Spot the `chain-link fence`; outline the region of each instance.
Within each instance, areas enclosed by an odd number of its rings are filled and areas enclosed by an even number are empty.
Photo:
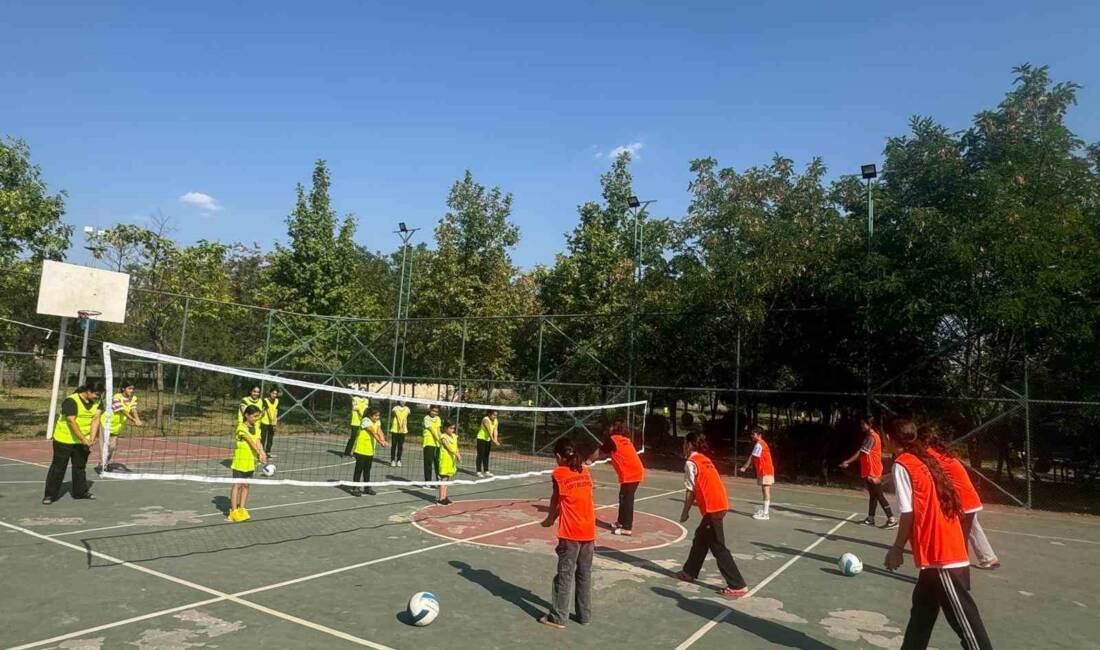
[[[368,382],[372,390],[440,399],[493,401],[546,406],[650,400],[645,439],[652,464],[677,468],[681,437],[689,430],[705,430],[731,466],[744,461],[752,444],[745,433],[750,425],[764,425],[775,449],[779,474],[787,480],[855,485],[854,477],[836,467],[859,445],[858,417],[869,411],[883,424],[894,416],[911,416],[937,425],[957,446],[987,501],[1088,512],[1098,509],[1097,461],[1100,457],[1100,402],[1081,399],[1080,388],[1051,370],[1049,361],[1026,353],[1027,332],[944,336],[933,346],[881,341],[865,334],[859,315],[829,314],[825,309],[775,310],[761,323],[749,325],[733,315],[707,312],[386,319],[324,317],[135,288],[131,291],[126,324],[91,323],[86,375],[101,377],[100,341],[110,341],[153,351],[333,385]],[[0,437],[44,435],[58,320],[30,315],[0,322],[5,349],[0,350]],[[165,430],[203,387],[190,385],[187,375],[152,362],[145,371],[152,394],[144,399],[150,424]],[[83,329],[70,323],[62,384],[70,390],[79,378]],[[342,427],[347,406],[327,393],[328,406],[309,401],[309,410],[323,426]],[[595,423],[577,421],[573,430],[599,436]],[[299,400],[323,399],[300,394]]]

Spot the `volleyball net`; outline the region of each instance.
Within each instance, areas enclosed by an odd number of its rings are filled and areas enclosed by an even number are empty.
[[[121,479],[183,480],[213,483],[244,482],[287,485],[364,487],[414,484],[428,486],[440,484],[439,464],[446,474],[450,470],[444,452],[454,458],[454,473],[446,479],[448,484],[469,484],[539,476],[555,468],[554,445],[562,438],[570,438],[583,454],[593,453],[612,431],[630,437],[639,452],[645,448],[646,400],[590,405],[566,405],[550,394],[533,400],[530,391],[495,389],[476,390],[453,386],[436,387],[442,400],[402,393],[401,386],[390,381],[355,384],[335,373],[324,384],[298,378],[218,365],[105,342],[103,348],[105,394],[100,398],[105,412],[101,426],[102,477]],[[240,468],[249,464],[238,449],[238,428],[250,403],[261,409],[260,419],[247,430],[267,452],[270,474],[256,461],[253,476],[242,476]],[[453,453],[432,450],[448,442],[442,435],[453,424]],[[365,459],[370,457],[369,474],[363,475]]]

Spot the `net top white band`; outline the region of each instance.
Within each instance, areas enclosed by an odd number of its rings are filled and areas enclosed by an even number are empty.
[[[641,400],[611,404],[572,406],[520,406],[434,400],[379,392],[358,390],[334,385],[313,383],[275,375],[230,367],[173,356],[107,342],[103,346],[104,360],[108,359],[112,351],[132,356],[238,376],[280,385],[288,385],[308,389],[319,389],[329,392],[384,400],[399,401],[415,404],[483,410],[544,413],[564,413],[633,407],[644,407],[649,402]]]

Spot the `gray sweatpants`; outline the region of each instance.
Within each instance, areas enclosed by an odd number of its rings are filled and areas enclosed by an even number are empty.
[[[586,624],[591,620],[591,570],[594,553],[594,541],[583,542],[559,539],[556,549],[558,560],[557,573],[553,581],[552,609],[549,613],[549,620],[563,625],[567,624],[571,599],[574,603],[578,622]]]
[[[997,559],[996,555],[989,542],[977,518],[977,513],[967,513],[964,519],[964,526],[968,541],[979,563],[984,563],[991,562]]]

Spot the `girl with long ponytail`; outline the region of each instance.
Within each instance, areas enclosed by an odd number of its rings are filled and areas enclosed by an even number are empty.
[[[911,420],[899,420],[893,424],[889,437],[899,453],[895,460],[893,475],[901,517],[895,541],[885,558],[886,569],[895,570],[903,564],[905,544],[909,543],[919,574],[912,598],[911,614],[902,646],[903,650],[926,648],[938,615],[941,610],[967,650],[986,650],[992,647],[977,607],[970,593],[969,561],[961,526],[963,506],[953,481],[919,435],[916,425]]]
[[[542,527],[549,527],[558,520],[557,545],[558,566],[552,589],[552,605],[549,613],[539,619],[540,623],[560,630],[566,626],[571,601],[575,603],[577,621],[584,625],[591,621],[591,573],[596,535],[596,522],[593,478],[584,462],[586,458],[568,437],[562,437],[556,442],[554,450],[557,466],[552,473],[552,494],[547,517],[542,523]]]
[[[973,551],[977,559],[976,567],[982,569],[997,569],[1000,564],[977,518],[978,513],[983,509],[983,504],[966,468],[942,437],[936,427],[929,425],[924,425],[918,428],[918,438],[926,447],[929,453],[938,461],[953,483],[959,495],[963,511],[962,526],[964,537]]]

